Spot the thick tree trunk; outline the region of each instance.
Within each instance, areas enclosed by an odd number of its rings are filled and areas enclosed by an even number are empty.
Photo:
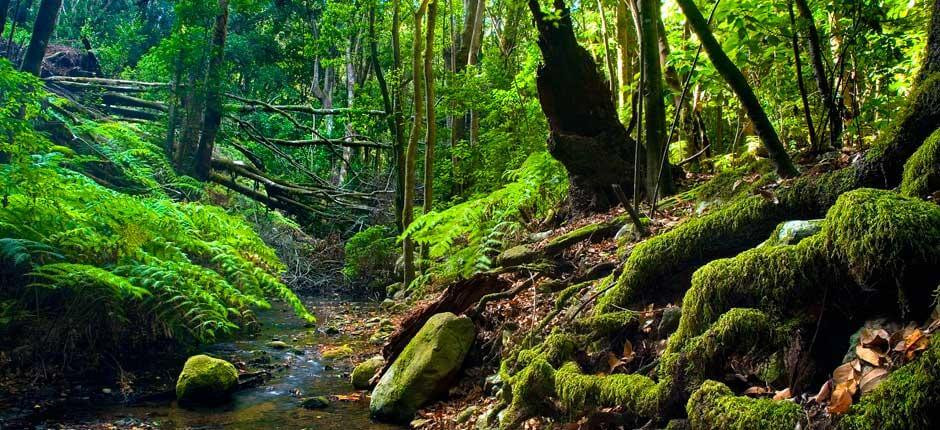
[[[674,185],[672,181],[671,167],[668,161],[668,154],[665,150],[667,145],[666,138],[665,108],[663,100],[663,75],[659,42],[660,0],[641,0],[641,53],[644,58],[645,93],[644,98],[645,126],[645,144],[647,165],[645,184],[648,196],[652,199],[658,186],[661,195],[670,195],[674,193]]]
[[[51,36],[55,28],[57,17],[62,4],[62,0],[42,0],[40,4],[30,41],[21,65],[20,71],[28,72],[39,77],[41,73],[42,62]]]
[[[818,31],[811,11],[806,0],[795,0],[800,15],[806,22],[809,53],[814,76],[820,95],[823,104],[828,113],[830,125],[830,146],[836,149],[841,148],[842,119],[832,91],[823,61],[823,49]]]
[[[740,100],[759,137],[766,148],[778,174],[782,177],[787,178],[796,176],[798,172],[787,153],[767,115],[744,76],[725,53],[711,31],[705,19],[695,5],[693,0],[677,0],[680,6],[716,69],[728,83]]]
[[[561,19],[552,19],[542,12],[538,0],[529,0],[528,4],[533,15],[539,34],[538,44],[543,56],[543,65],[538,69],[537,85],[542,109],[548,120],[550,131],[548,147],[552,155],[566,167],[571,183],[569,193],[573,209],[582,213],[604,210],[619,202],[610,185],[619,184],[623,190],[634,190],[632,177],[635,164],[643,166],[644,154],[634,152],[635,144],[620,122],[608,86],[599,73],[589,53],[576,42],[569,10],[562,0],[555,0],[554,7]]]
[[[811,112],[808,97],[803,78],[802,67],[802,62],[800,54],[800,48],[796,23],[792,2],[788,3],[788,9],[791,25],[791,37],[796,73],[796,79],[802,102],[805,119],[807,126],[810,147],[814,150],[818,150],[818,143]]]
[[[215,19],[206,88],[207,88],[203,132],[200,138],[193,170],[196,178],[207,181],[211,168],[211,162],[215,141],[221,125],[223,110],[222,102],[223,92],[223,78],[224,55],[227,32],[229,9],[228,0],[218,0],[219,11]]]
[[[424,99],[423,88],[425,84],[422,57],[422,20],[426,11],[429,0],[423,0],[415,13],[414,18],[413,62],[412,60],[414,97],[414,119],[408,144],[405,163],[405,188],[404,192],[403,225],[405,229],[412,223],[413,216],[416,175],[415,169],[418,141],[422,131],[422,123],[424,119]],[[404,288],[408,288],[415,277],[414,256],[414,242],[407,236],[403,241],[403,257],[404,263],[403,284]]]

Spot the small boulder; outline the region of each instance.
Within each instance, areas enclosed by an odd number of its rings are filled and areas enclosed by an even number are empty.
[[[473,322],[466,316],[458,317],[450,312],[433,315],[425,324],[382,377],[373,391],[370,406],[371,415],[376,419],[406,424],[411,420],[419,408],[435,398],[447,393],[449,385],[457,374],[475,337],[475,328]]]
[[[660,338],[665,338],[675,332],[678,327],[681,316],[681,308],[677,306],[668,306],[664,310],[657,330]]]
[[[355,367],[350,376],[350,381],[354,388],[359,389],[367,389],[371,387],[370,381],[378,370],[384,366],[385,362],[384,358],[381,356],[374,356],[359,364]]]
[[[304,399],[303,399],[301,404],[303,408],[310,409],[322,409],[327,408],[330,404],[330,399],[324,396],[316,396]]]
[[[176,393],[178,401],[182,404],[196,404],[209,405],[223,403],[228,399],[231,393],[238,386],[238,373],[235,367],[229,362],[204,355],[196,355],[187,360],[179,377],[176,386]]]
[[[327,360],[336,360],[346,358],[350,356],[354,353],[353,349],[347,344],[343,344],[345,345],[333,347],[329,347],[323,350],[321,354],[321,358]]]
[[[539,253],[533,249],[528,245],[523,244],[508,249],[499,254],[495,261],[502,266],[513,266],[528,263],[534,260],[538,257]]]
[[[288,344],[282,341],[278,340],[274,340],[267,343],[267,346],[274,349],[286,349],[290,346]]]
[[[769,239],[759,246],[794,245],[807,238],[821,231],[823,220],[818,219],[816,220],[800,220],[784,222],[777,226],[774,232]]]

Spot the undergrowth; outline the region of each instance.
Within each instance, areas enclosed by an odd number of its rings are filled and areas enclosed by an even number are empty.
[[[140,137],[142,132],[117,122],[99,123],[80,119],[78,124],[52,112],[47,106],[61,101],[42,91],[39,81],[14,71],[8,62],[1,61],[0,74],[0,133],[3,137],[0,165],[0,285],[0,335],[19,341],[1,346],[29,360],[30,353],[69,355],[136,341],[152,341],[169,338],[184,342],[207,342],[255,324],[254,310],[270,308],[269,300],[275,298],[288,302],[300,316],[311,323],[316,320],[278,277],[286,268],[243,218],[216,206],[173,200],[188,195],[198,195],[199,185],[190,178],[176,176],[158,146]],[[55,145],[48,134],[38,132],[34,124],[63,123],[72,139]],[[123,191],[136,190],[131,195],[108,187],[119,176]]]

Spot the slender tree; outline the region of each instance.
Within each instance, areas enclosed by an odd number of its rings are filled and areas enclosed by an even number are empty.
[[[424,176],[424,195],[423,208],[425,214],[432,210],[433,202],[434,164],[435,146],[437,135],[435,100],[435,88],[433,68],[434,52],[434,39],[438,0],[429,0],[427,14],[427,26],[424,59],[424,77],[426,84],[426,97],[427,125],[425,143]]]
[[[693,0],[677,0],[694,31],[702,43],[703,47],[717,70],[739,98],[761,141],[767,150],[777,172],[781,177],[788,178],[796,176],[798,172],[787,153],[767,115],[744,76],[723,50],[711,31],[705,19],[695,4]]]
[[[413,77],[413,92],[414,118],[407,148],[405,164],[405,179],[404,204],[402,217],[404,229],[408,227],[413,219],[416,174],[415,169],[418,141],[422,131],[422,123],[424,119],[424,96],[423,87],[425,86],[424,67],[422,60],[422,21],[428,6],[428,0],[422,0],[414,16],[413,58],[412,63]],[[414,242],[407,236],[403,241],[403,258],[404,262],[403,285],[406,289],[414,278],[415,273],[414,260]]]
[[[196,177],[202,180],[207,180],[211,169],[211,159],[216,138],[221,125],[222,117],[222,98],[224,55],[228,24],[229,8],[228,0],[218,0],[218,11],[214,23],[210,57],[206,86],[206,101],[204,119],[204,128],[200,138],[195,161],[194,172]]]
[[[50,38],[55,28],[56,21],[62,4],[62,0],[42,0],[40,4],[30,41],[21,65],[20,70],[38,76],[40,75],[42,63]]]
[[[649,196],[652,200],[658,182],[661,195],[671,195],[674,191],[671,169],[665,149],[667,144],[665,134],[665,108],[663,100],[663,74],[658,41],[659,42],[660,0],[641,0],[640,4],[642,25],[641,50],[644,60],[645,92],[644,96],[645,124],[645,144],[647,165],[645,185]]]
[[[791,37],[796,73],[796,79],[801,98],[805,120],[807,125],[808,134],[811,148],[818,149],[818,145],[817,138],[814,126],[806,89],[803,78],[802,67],[802,62],[800,53],[799,34],[797,30],[792,1],[788,3],[788,9],[791,25]]]
[[[824,48],[811,11],[806,0],[794,0],[801,17],[806,21],[806,37],[809,49],[808,50],[814,75],[823,105],[828,112],[830,132],[830,144],[832,148],[841,148],[841,135],[843,130],[842,119],[839,108],[836,102],[824,64],[823,57]]]
[[[0,0],[0,36],[4,33],[6,21],[10,4],[10,0]]]

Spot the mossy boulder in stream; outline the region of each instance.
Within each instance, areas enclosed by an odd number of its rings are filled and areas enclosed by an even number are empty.
[[[378,370],[384,366],[385,362],[383,356],[374,356],[357,365],[352,372],[350,376],[350,381],[354,388],[359,389],[367,389],[371,386],[370,381]]]
[[[439,313],[430,318],[382,377],[373,391],[370,406],[371,413],[374,418],[390,422],[406,423],[412,418],[419,408],[437,396],[446,393],[449,384],[458,372],[475,336],[475,328],[471,320],[464,316],[458,317],[451,313]]]
[[[204,355],[196,355],[187,360],[178,379],[176,387],[177,400],[184,405],[190,404],[211,405],[225,402],[238,383],[238,373],[234,366],[229,362]]]

